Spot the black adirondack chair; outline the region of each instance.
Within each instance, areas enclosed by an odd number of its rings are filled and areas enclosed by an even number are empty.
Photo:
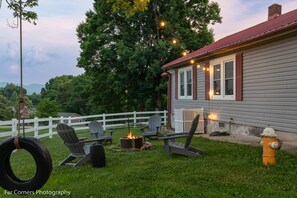
[[[113,131],[112,130],[108,130],[104,131],[104,130],[101,123],[96,121],[91,121],[93,122],[90,122],[88,126],[89,126],[89,129],[92,136],[97,140],[103,143],[110,142],[111,145],[112,143],[112,135]],[[105,135],[105,131],[106,132],[109,131],[110,133],[110,135],[109,136]]]
[[[156,115],[151,116],[148,121],[148,126],[145,128],[140,129],[143,133],[143,138],[145,141],[145,138],[152,139],[157,139],[159,135],[162,119],[160,115],[158,114],[154,114]],[[147,127],[148,131],[145,131],[145,130]]]
[[[61,123],[57,125],[56,129],[58,134],[62,139],[64,143],[68,148],[70,150],[71,154],[60,163],[60,165],[71,165],[75,167],[80,166],[89,161],[90,161],[90,146],[92,145],[85,145],[85,143],[92,143],[99,142],[96,140],[85,140],[85,138],[79,139],[76,134],[74,128],[65,124]],[[72,162],[76,159],[80,159],[78,161],[74,162]]]
[[[194,157],[197,156],[201,155],[203,152],[202,150],[195,148],[191,146],[190,145],[192,138],[197,128],[199,121],[199,113],[194,119],[192,123],[191,129],[190,129],[189,133],[185,133],[171,134],[169,135],[164,137],[160,137],[159,140],[164,140],[164,144],[163,149],[167,156],[170,157],[171,154],[176,154]],[[186,138],[185,144],[184,144],[180,142],[177,142],[174,140],[178,138]]]

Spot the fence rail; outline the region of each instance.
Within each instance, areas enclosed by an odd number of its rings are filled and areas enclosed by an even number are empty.
[[[47,137],[52,138],[53,134],[57,134],[56,127],[58,123],[65,123],[74,127],[76,131],[88,129],[88,123],[92,121],[96,120],[102,123],[104,129],[115,127],[127,126],[128,122],[131,125],[146,124],[150,116],[154,114],[161,114],[162,118],[162,122],[166,127],[167,121],[167,111],[166,110],[162,111],[130,112],[118,113],[106,114],[92,115],[76,117],[56,117],[42,118],[26,119],[24,123],[25,123],[25,130],[26,136],[32,136],[36,138],[40,138]],[[0,132],[0,138],[5,137],[13,137],[17,135],[18,131],[18,123],[17,119],[13,119],[10,121],[0,121],[0,129],[10,129],[7,131]]]

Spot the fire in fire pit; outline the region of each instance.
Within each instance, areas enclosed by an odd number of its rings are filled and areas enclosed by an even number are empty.
[[[134,148],[140,149],[141,148],[143,143],[142,141],[142,137],[140,136],[134,136],[131,131],[129,131],[127,136],[125,137],[120,138],[121,148],[127,149]]]

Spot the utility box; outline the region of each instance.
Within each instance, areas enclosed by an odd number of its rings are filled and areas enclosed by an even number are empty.
[[[197,114],[200,114],[199,123],[195,133],[204,133],[204,123],[203,108],[187,109],[181,108],[183,109],[174,109],[174,124],[175,132],[178,133],[185,132],[189,132],[190,129],[193,121]]]

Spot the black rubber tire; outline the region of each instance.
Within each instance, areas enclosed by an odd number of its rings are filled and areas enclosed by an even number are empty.
[[[0,145],[0,186],[6,190],[15,192],[16,191],[35,191],[39,189],[46,183],[50,176],[52,169],[52,160],[49,152],[47,148],[38,140],[34,138],[30,137],[19,137],[19,144],[21,148],[29,152],[33,157],[35,161],[36,165],[36,171],[34,177],[30,179],[25,181],[20,179],[16,177],[11,168],[10,162],[10,158],[11,154],[16,148],[14,141],[14,137],[7,139],[3,142]]]

